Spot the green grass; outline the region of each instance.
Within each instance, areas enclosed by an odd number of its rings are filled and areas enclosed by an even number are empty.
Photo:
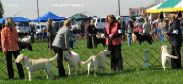
[[[56,62],[53,62],[52,71],[55,77],[51,80],[47,80],[46,77],[45,73],[42,71],[38,71],[34,73],[33,74],[33,79],[30,83],[27,79],[28,74],[26,69],[24,69],[26,77],[26,80],[19,80],[18,77],[17,70],[15,65],[14,63],[15,79],[13,80],[8,80],[7,72],[5,64],[6,63],[5,58],[5,57],[0,51],[0,58],[3,62],[0,62],[0,84],[22,84],[26,83],[40,84],[44,83],[53,84],[61,83],[62,84],[123,84],[167,84],[173,84],[171,83],[181,84],[183,81],[181,76],[183,75],[183,71],[181,70],[175,70],[169,69],[165,71],[162,70],[161,65],[160,55],[161,51],[160,52],[160,47],[162,44],[158,42],[154,42],[152,46],[146,43],[142,43],[144,44],[140,45],[137,43],[133,43],[133,44],[130,48],[127,44],[127,42],[124,42],[122,46],[122,51],[124,67],[124,71],[121,73],[111,73],[110,68],[110,60],[108,57],[106,63],[104,72],[103,74],[99,74],[96,76],[92,75],[88,76],[86,74],[86,65],[82,65],[81,68],[81,72],[80,74],[76,76],[72,75],[65,78],[58,78],[57,75],[58,77],[56,66]],[[20,52],[32,58],[38,58],[43,57],[47,58],[52,57],[54,56],[54,52],[47,48],[47,43],[45,42],[37,42],[33,44],[33,51],[24,50]],[[79,40],[75,49],[71,49],[76,52],[80,55],[80,56],[82,60],[86,60],[89,56],[97,53],[104,49],[107,49],[100,45],[99,45],[97,49],[87,49],[86,46],[86,41],[84,40]],[[148,57],[149,67],[144,67],[144,53],[146,49],[148,50],[149,58]],[[68,69],[67,68],[67,64],[65,61],[64,64],[67,73]],[[166,45],[167,43],[170,47],[169,43],[165,42]]]

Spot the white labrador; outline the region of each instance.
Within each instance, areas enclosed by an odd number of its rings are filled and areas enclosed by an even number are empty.
[[[107,56],[111,53],[107,50],[104,50],[99,53],[100,54],[94,55],[89,57],[89,59],[83,62],[84,61],[80,62],[83,64],[87,64],[88,66],[88,76],[90,72],[90,67],[93,67],[94,69],[94,75],[96,73],[96,69],[97,69],[101,72],[103,69],[105,65],[106,56]]]
[[[171,61],[170,60],[170,58],[177,59],[179,58],[176,56],[170,55],[168,52],[168,46],[166,45],[162,45],[161,48],[162,53],[161,54],[162,66],[165,71],[167,62]]]
[[[72,69],[72,72],[74,69],[76,75],[79,70],[80,66],[80,61],[81,63],[79,55],[75,52],[73,51],[68,51],[68,52],[64,57],[65,60],[68,64],[68,68],[69,70],[68,75],[70,75]]]
[[[26,65],[27,71],[28,69],[29,81],[31,81],[32,75],[33,72],[36,71],[45,69],[46,75],[47,75],[47,79],[48,79],[52,76],[51,69],[51,61],[55,60],[57,58],[57,54],[56,53],[55,57],[51,58],[46,58],[34,59],[30,59],[26,56],[25,56],[22,54],[18,55],[18,56],[15,61],[17,63],[18,63],[22,62],[25,67]]]

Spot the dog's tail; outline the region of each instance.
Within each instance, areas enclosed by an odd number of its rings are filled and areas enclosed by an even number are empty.
[[[166,55],[166,56],[174,59],[178,59],[178,57],[176,56],[170,55]]]
[[[92,61],[92,60],[91,56],[89,59],[85,61],[81,61],[81,64],[87,64]]]
[[[55,57],[50,58],[49,61],[53,61],[57,59],[58,58],[58,54],[56,54]]]

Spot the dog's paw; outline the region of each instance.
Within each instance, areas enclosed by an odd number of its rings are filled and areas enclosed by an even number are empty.
[[[179,57],[178,56],[174,56],[175,59],[179,59]]]

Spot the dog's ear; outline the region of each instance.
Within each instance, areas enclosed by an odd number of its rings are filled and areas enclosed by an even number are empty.
[[[163,45],[160,47],[162,52],[164,46],[165,45]]]

